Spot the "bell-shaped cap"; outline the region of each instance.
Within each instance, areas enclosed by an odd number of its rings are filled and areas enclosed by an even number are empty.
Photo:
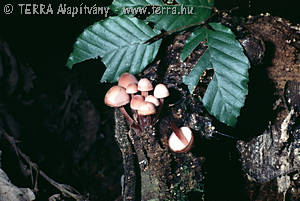
[[[120,86],[126,89],[128,85],[131,85],[129,84],[133,83],[137,84],[138,82],[135,76],[129,73],[123,73],[120,77],[118,82],[118,86]]]
[[[169,96],[169,92],[167,88],[164,84],[158,84],[157,86],[156,84],[154,91],[154,95],[155,97],[160,99],[161,98],[165,98]]]
[[[142,115],[142,116],[146,115],[150,115],[155,114],[156,111],[155,106],[155,105],[149,102],[144,101],[141,105],[139,109],[138,110],[138,115]]]
[[[144,97],[140,95],[134,95],[131,100],[130,103],[130,108],[134,110],[139,110],[139,109],[141,105],[144,101]]]
[[[148,92],[146,91],[149,91],[153,90],[153,87],[150,81],[146,78],[143,78],[139,80],[138,85],[138,90],[142,92],[144,91]]]
[[[128,85],[126,89],[126,93],[130,94],[134,94],[138,92],[138,87],[136,83],[132,83]]]
[[[146,103],[147,102],[153,103],[156,107],[159,106],[159,101],[156,97],[152,95],[148,95],[145,99]]]
[[[109,106],[112,107],[120,107],[129,103],[130,101],[130,96],[126,93],[125,89],[119,86],[112,86],[107,92],[104,99],[104,103]]]

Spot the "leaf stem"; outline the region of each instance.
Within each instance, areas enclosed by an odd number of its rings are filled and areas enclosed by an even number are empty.
[[[231,13],[233,11],[238,9],[240,7],[235,7],[229,10],[218,11],[214,6],[213,8],[215,11],[212,15],[205,20],[201,22],[198,22],[183,26],[173,30],[167,31],[166,31],[151,38],[145,42],[144,43],[144,44],[148,43],[152,43],[162,38],[172,34],[173,33],[181,31],[185,29],[187,29],[195,26],[207,24],[209,20],[213,18],[217,13],[223,12],[227,12]]]

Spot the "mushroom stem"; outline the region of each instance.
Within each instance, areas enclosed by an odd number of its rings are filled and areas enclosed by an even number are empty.
[[[138,121],[140,125],[144,128],[144,127],[149,126],[148,117],[150,115],[144,115],[146,116],[142,115],[138,115]]]
[[[121,112],[127,120],[130,126],[133,125],[134,121],[129,115],[125,109],[124,107],[121,107],[119,108]]]
[[[146,125],[147,126],[151,125],[151,117],[152,116],[148,115],[145,117],[145,121]]]
[[[137,114],[137,118],[138,124],[142,126],[143,128],[143,125],[142,116],[138,115]]]
[[[154,118],[153,119],[152,124],[155,124],[157,121],[159,117],[163,107],[164,103],[164,99],[160,98],[159,101],[160,99],[160,104],[158,108],[158,110]]]
[[[137,110],[133,110],[132,108],[132,112],[134,121],[138,123],[138,117]]]
[[[144,97],[147,97],[148,95],[148,91],[141,91],[141,95]]]
[[[180,141],[186,146],[190,143],[188,141],[182,132],[181,129],[178,128],[172,120],[171,124],[171,128]]]

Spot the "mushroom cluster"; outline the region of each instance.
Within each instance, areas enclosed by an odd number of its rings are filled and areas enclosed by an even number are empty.
[[[130,126],[138,129],[138,131],[141,131],[147,126],[155,124],[162,109],[164,103],[164,99],[169,96],[169,92],[167,88],[164,84],[157,84],[154,89],[152,85],[148,78],[143,78],[138,81],[135,76],[129,73],[123,73],[120,78],[117,85],[110,88],[107,92],[104,100],[105,104],[111,107],[118,107],[127,120]],[[191,130],[187,127],[177,128],[175,124],[171,121],[171,128],[173,132],[170,137],[168,143],[171,150],[177,153],[184,153],[190,150],[192,146],[193,142],[193,135]],[[124,106],[129,104],[131,112],[130,111],[129,115]],[[151,94],[152,90],[154,92]]]
[[[123,73],[118,81],[118,85],[113,87],[109,89],[105,96],[104,100],[105,104],[111,107],[119,107],[121,111],[127,120],[130,125],[138,125],[141,130],[143,127],[148,126],[155,123],[163,106],[164,98],[169,97],[169,92],[167,88],[164,84],[157,84],[154,89],[152,85],[148,78],[143,78],[138,81],[135,76],[129,73]],[[133,118],[128,114],[124,107],[124,106],[129,104],[131,109],[131,113]],[[150,94],[152,90],[154,94]],[[154,117],[151,116],[154,115]]]

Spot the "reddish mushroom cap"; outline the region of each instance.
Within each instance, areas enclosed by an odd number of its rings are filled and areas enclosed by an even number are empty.
[[[169,92],[167,88],[164,84],[160,84],[156,85],[156,86],[154,90],[154,96],[157,98],[165,98],[169,96]]]
[[[192,146],[194,137],[193,138],[193,134],[190,128],[188,127],[181,127],[180,129],[186,139],[187,139],[188,143],[187,145],[182,142],[176,135],[174,132],[173,132],[169,138],[169,141],[168,141],[170,149],[175,152],[178,153],[184,153],[190,150]]]
[[[155,106],[155,105],[149,102],[144,101],[141,105],[139,109],[138,110],[138,115],[150,115],[155,114],[156,111]]]
[[[153,90],[153,87],[150,81],[146,78],[143,78],[139,80],[138,85],[138,90],[143,92],[144,91],[149,91]]]
[[[105,104],[111,107],[120,107],[129,103],[130,102],[130,98],[128,94],[126,93],[125,89],[119,86],[112,86],[107,92],[104,99]]]
[[[120,77],[118,82],[118,86],[120,86],[124,88],[128,88],[126,87],[131,84],[132,83],[133,83],[137,84],[138,82],[135,76],[129,73],[123,73]]]
[[[130,103],[130,108],[134,110],[138,110],[143,102],[144,102],[144,97],[140,95],[134,95],[131,100]]]
[[[136,83],[132,83],[128,85],[126,89],[126,93],[130,94],[134,94],[138,92],[138,87]]]
[[[159,100],[155,97],[152,95],[148,95],[145,99],[146,103],[147,102],[153,103],[156,107],[159,106]]]

